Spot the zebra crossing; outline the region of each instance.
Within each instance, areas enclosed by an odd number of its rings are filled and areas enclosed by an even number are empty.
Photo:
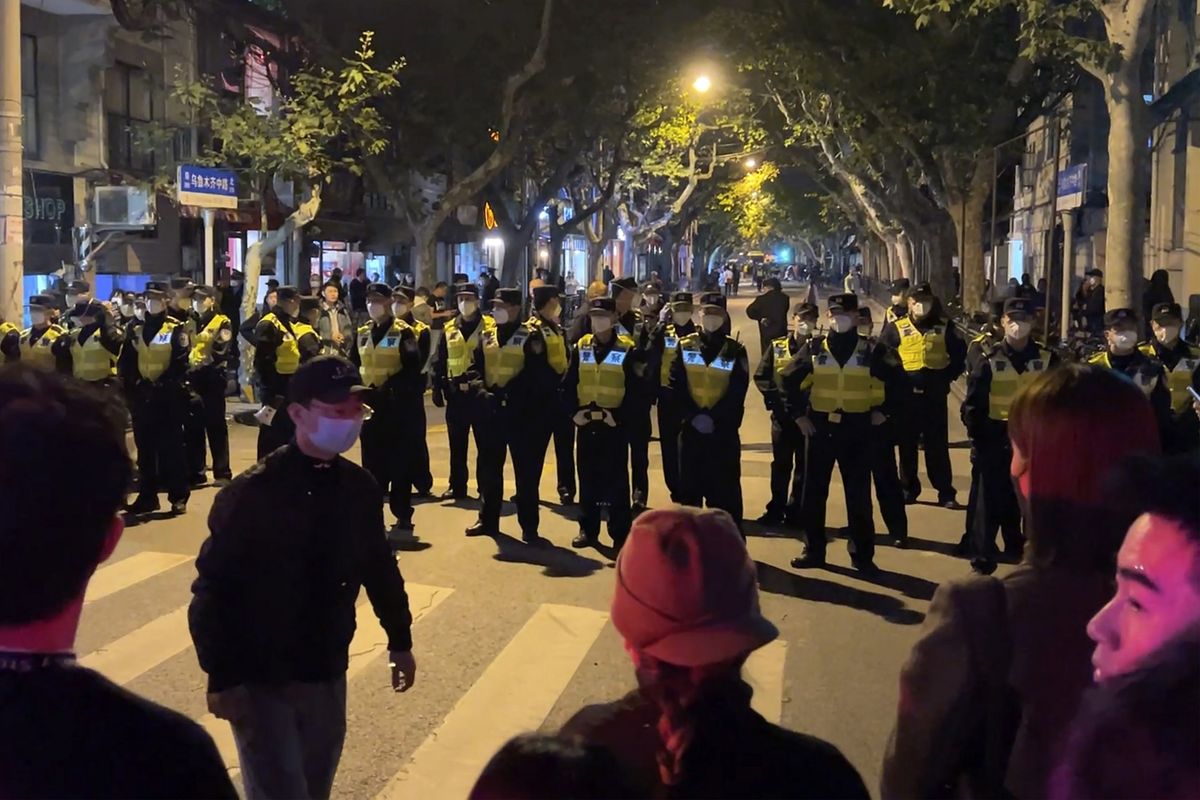
[[[348,793],[335,788],[337,796],[374,797],[384,800],[465,797],[490,756],[513,735],[541,728],[609,623],[607,611],[547,602],[535,604],[515,633],[485,665],[481,673],[433,724],[427,735],[396,763],[390,776],[354,781]],[[80,655],[79,662],[126,686],[192,649],[185,606],[171,607],[147,623]],[[99,615],[120,613],[121,594],[161,575],[190,582],[194,570],[192,556],[143,550],[96,570],[86,596],[85,627]],[[360,675],[386,672],[386,636],[364,595],[357,607],[357,629],[349,648],[348,686],[351,702],[357,691],[374,691],[379,681]],[[782,715],[784,667],[788,645],[780,640],[753,654],[745,668],[746,679],[755,688],[754,707],[776,723]],[[439,636],[438,610],[456,591],[454,587],[407,583],[417,642],[429,643]],[[230,724],[206,713],[195,718],[211,735],[236,784],[240,769]],[[395,760],[385,736],[360,738]],[[631,688],[633,674],[627,663],[613,663],[612,671],[626,674]],[[200,686],[203,679],[194,658],[189,667]],[[439,663],[436,669],[447,674],[455,669],[455,664]],[[149,699],[171,706],[171,698],[149,695]],[[414,691],[421,692],[420,678]]]

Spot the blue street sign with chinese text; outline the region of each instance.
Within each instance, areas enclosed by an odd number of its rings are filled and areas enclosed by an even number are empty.
[[[177,176],[177,199],[180,204],[205,208],[236,209],[238,204],[238,192],[235,172],[228,170],[184,164],[179,166]]]
[[[1059,172],[1057,178],[1057,193],[1059,210],[1068,210],[1080,207],[1084,202],[1086,190],[1087,164],[1077,164]]]

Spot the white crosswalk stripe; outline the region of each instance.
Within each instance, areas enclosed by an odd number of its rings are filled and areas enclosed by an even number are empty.
[[[752,707],[768,721],[779,724],[782,717],[784,668],[787,654],[787,643],[781,640],[776,640],[752,653],[743,666],[743,678],[753,689]]]
[[[147,551],[130,556],[110,565],[103,566],[95,572],[90,581],[85,596],[85,605],[116,593],[192,560],[191,556],[179,554]]]
[[[79,663],[83,666],[96,670],[115,683],[124,684],[129,682],[189,648],[192,644],[187,619],[187,606],[183,605],[107,645],[80,658]]]

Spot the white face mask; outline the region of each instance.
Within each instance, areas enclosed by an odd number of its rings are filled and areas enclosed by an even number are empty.
[[[197,314],[203,314],[207,310],[205,300],[193,301],[193,308]]]
[[[498,307],[493,310],[493,320],[499,325],[505,324],[510,320],[510,315],[507,309]]]
[[[145,319],[146,314],[146,310],[145,306],[136,306],[134,309],[133,315],[137,320],[142,321]]]
[[[701,326],[705,332],[714,333],[720,330],[724,324],[724,316],[716,314],[706,314],[701,317]]]
[[[410,307],[407,303],[395,303],[393,306],[393,312],[396,317],[404,317],[409,313]]]
[[[460,301],[458,304],[458,308],[461,314],[466,317],[473,317],[478,309],[478,302],[472,300],[467,301]]]
[[[368,306],[368,311],[369,315],[372,320],[379,320],[385,317],[387,312],[387,309],[385,305],[381,303],[370,303]]]
[[[158,300],[149,300],[147,303],[147,312],[151,315],[157,315],[163,313],[165,310],[165,302]]]
[[[590,321],[593,333],[598,334],[606,333],[611,330],[613,326],[613,322],[609,317],[593,316]]]
[[[913,316],[920,318],[926,316],[929,310],[927,303],[914,303],[911,309]]]
[[[30,314],[31,321],[34,326],[41,326],[45,324],[46,320],[46,313],[39,311],[31,311]]]
[[[347,419],[326,417],[318,415],[316,419],[316,430],[309,434],[310,441],[319,449],[327,453],[340,454],[350,449],[358,438],[364,421],[362,416]]]
[[[811,337],[813,330],[813,324],[806,320],[796,322],[796,333],[800,336],[806,338]]]
[[[1122,331],[1118,332],[1113,332],[1111,338],[1111,345],[1114,352],[1120,354],[1131,352],[1137,344],[1137,333],[1129,331]]]
[[[905,301],[903,295],[891,295],[891,301],[892,305],[900,305]]]
[[[120,310],[121,314],[126,317],[134,316],[134,306],[131,304],[120,304]]]
[[[845,333],[851,331],[856,327],[855,322],[850,316],[843,314],[839,314],[832,317],[831,326],[834,331],[838,333]]]
[[[677,311],[672,313],[672,319],[675,325],[680,326],[688,325],[692,318],[692,312],[683,312]]]
[[[661,296],[656,294],[646,295],[644,299],[644,306],[650,309],[658,309],[661,304]]]
[[[1170,326],[1161,326],[1156,329],[1155,335],[1159,342],[1165,344],[1171,344],[1179,338],[1181,327],[1174,325]]]
[[[66,302],[68,307],[74,307],[82,299],[80,295],[68,294],[66,297]]]
[[[1032,324],[1027,321],[1010,321],[1006,326],[1005,331],[1008,338],[1013,341],[1021,341],[1028,337],[1032,329]]]

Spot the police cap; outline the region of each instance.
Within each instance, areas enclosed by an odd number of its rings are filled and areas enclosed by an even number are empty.
[[[67,293],[72,294],[85,294],[90,292],[91,288],[89,282],[82,280],[73,280],[67,284]]]
[[[616,313],[616,307],[614,299],[609,297],[593,298],[589,303],[588,309],[589,313],[594,312],[599,312]]]
[[[215,287],[204,285],[196,285],[194,292],[194,296],[204,298],[215,298],[217,294]]]
[[[640,290],[643,295],[650,294],[662,294],[661,289],[658,284],[648,281],[641,285]]]
[[[157,288],[151,288],[148,284],[144,295],[146,299],[164,300],[167,296],[167,292],[165,290]]]
[[[828,299],[828,310],[832,312],[837,311],[847,312],[856,311],[858,308],[858,300],[856,295],[852,293],[845,293],[833,295]]]
[[[1106,312],[1103,319],[1105,329],[1126,325],[1136,325],[1137,321],[1137,315],[1132,309],[1126,308],[1117,308]]]
[[[156,291],[165,293],[168,288],[166,283],[161,281],[148,281],[145,286],[145,292]]]
[[[170,290],[176,292],[189,292],[195,288],[195,284],[190,278],[184,277],[172,277],[169,282]]]
[[[680,291],[670,294],[670,303],[673,305],[685,305],[692,308],[694,301],[694,296],[692,292]]]
[[[76,304],[69,312],[69,316],[77,318],[86,316],[98,318],[104,316],[104,308],[97,300],[91,299]]]
[[[276,289],[277,299],[280,302],[296,299],[300,296],[298,290],[295,286],[287,285],[285,286],[280,286]]]
[[[911,296],[918,299],[925,298],[932,298],[934,295],[931,286],[928,282],[923,282],[915,285],[912,289]]]
[[[309,295],[300,296],[300,310],[303,312],[321,309],[320,308],[320,298]]]
[[[389,299],[392,297],[392,289],[384,283],[370,283],[366,289],[366,295],[368,298],[373,296],[378,298]]]
[[[415,291],[410,287],[403,285],[398,285],[392,288],[392,297],[393,301],[397,301],[402,298],[406,300],[411,304],[414,300],[415,296]]]
[[[819,308],[814,304],[806,302],[800,302],[793,310],[793,315],[800,318],[811,319],[817,319],[819,316]]]
[[[465,282],[456,282],[454,289],[455,295],[459,297],[466,296],[470,296],[475,298],[479,298],[479,287],[472,283],[463,281]]]
[[[54,300],[48,295],[39,294],[30,296],[28,302],[30,309],[50,309],[54,307]]]
[[[725,296],[718,292],[709,292],[701,294],[698,304],[701,308],[708,307],[717,307],[723,310],[727,309],[727,300]]]
[[[900,278],[891,282],[890,287],[891,294],[898,295],[908,291],[911,287],[911,283],[909,279],[905,278]]]
[[[1020,318],[1030,318],[1035,314],[1034,305],[1030,299],[1022,297],[1013,297],[1008,299],[1004,302],[1003,309],[1003,315],[1006,316]]]
[[[610,291],[615,298],[619,290],[630,291],[636,291],[638,287],[636,279],[631,277],[623,277],[613,280],[610,284]]]
[[[546,306],[550,301],[559,298],[559,290],[557,286],[544,285],[535,287],[532,291],[532,303],[534,308],[539,310]]]
[[[1155,322],[1161,323],[1167,321],[1182,321],[1183,315],[1179,304],[1172,302],[1164,302],[1153,305],[1151,319]]]
[[[501,288],[496,291],[495,301],[508,305],[517,306],[521,306],[523,301],[522,294],[520,290],[516,288]]]

